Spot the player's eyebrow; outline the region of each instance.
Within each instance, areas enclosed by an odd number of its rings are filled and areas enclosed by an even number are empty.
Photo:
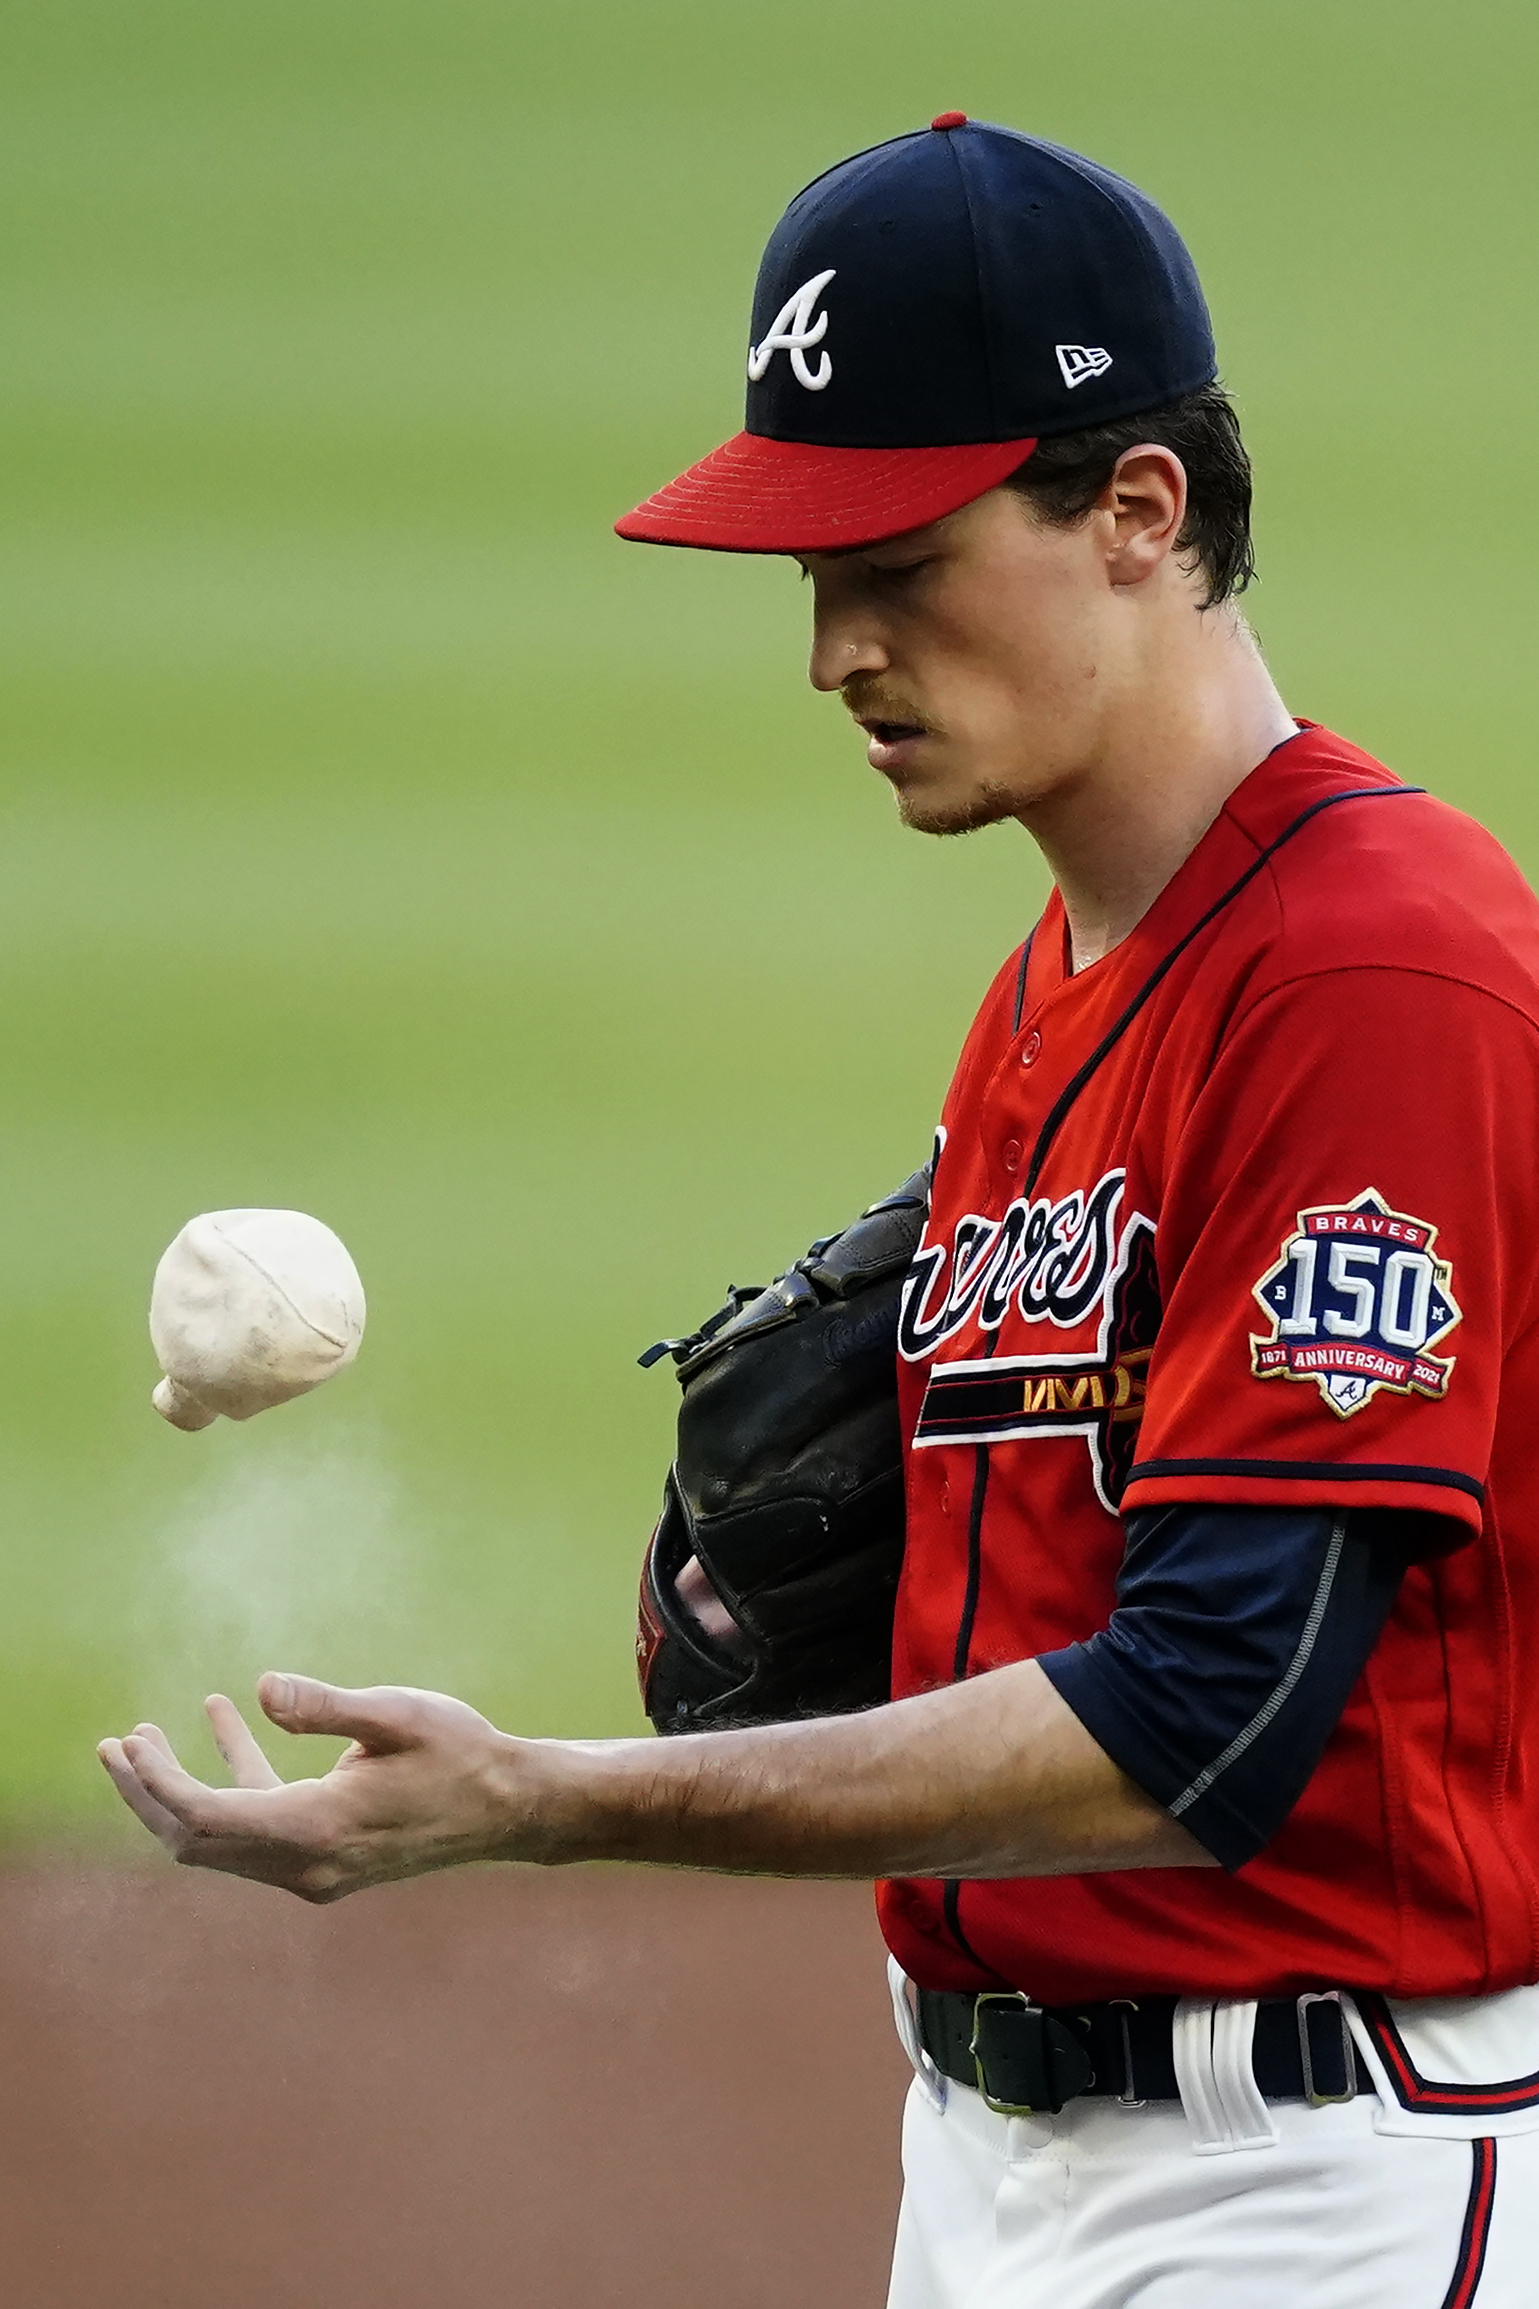
[[[897,547],[924,534],[918,530],[902,532],[893,537],[873,540],[863,544],[854,544],[841,547],[835,546],[817,549],[819,558],[832,561],[840,561]],[[800,554],[793,554],[789,557],[796,561],[804,577],[811,574],[807,561]],[[938,530],[946,525],[939,521],[928,526]]]

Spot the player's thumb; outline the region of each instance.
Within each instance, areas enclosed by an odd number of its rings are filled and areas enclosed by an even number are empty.
[[[356,1691],[295,1674],[268,1672],[258,1682],[258,1696],[264,1712],[279,1727],[293,1734],[321,1734],[352,1739],[373,1752],[389,1752],[413,1745],[421,1733],[415,1693],[386,1686]]]

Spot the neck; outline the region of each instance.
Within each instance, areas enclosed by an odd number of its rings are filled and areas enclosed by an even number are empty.
[[[1095,758],[1018,814],[1052,870],[1065,908],[1075,971],[1097,961],[1129,934],[1195,847],[1238,784],[1295,729],[1244,621],[1229,607],[1184,618],[1162,647],[1154,675],[1129,686],[1126,705],[1108,716]]]

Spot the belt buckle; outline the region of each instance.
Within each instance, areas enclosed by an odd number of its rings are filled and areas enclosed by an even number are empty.
[[[1007,2117],[1030,2117],[1038,2113],[1030,2104],[1013,2104],[996,2099],[989,2092],[980,2050],[980,2017],[983,2007],[990,2005],[1019,2005],[1025,2012],[1040,2014],[1042,2010],[1025,1992],[1013,1991],[979,1992],[974,1999],[973,2024],[969,2050],[974,2066],[977,2090],[986,2107],[996,2114]]]
[[[1306,1992],[1295,1998],[1304,2093],[1310,2105],[1316,2107],[1345,2104],[1357,2098],[1356,2052],[1349,2021],[1340,1991]],[[1317,2089],[1308,2021],[1308,2007],[1334,2004],[1340,2028],[1345,2091],[1325,2092]]]

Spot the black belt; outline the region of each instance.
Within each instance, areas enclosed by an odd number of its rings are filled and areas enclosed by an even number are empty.
[[[1006,2115],[1057,2114],[1069,2100],[1082,2096],[1113,2097],[1129,2105],[1180,2098],[1171,2043],[1176,1998],[1155,1996],[1043,2009],[1018,1992],[960,1993],[917,1989],[917,2016],[921,2042],[937,2068],[949,2078],[977,2089],[991,2108]],[[1344,2006],[1336,1992],[1313,1992],[1293,1998],[1266,1998],[1258,2002],[1251,2060],[1256,2083],[1265,2099],[1306,2099],[1316,2106],[1349,2100],[1373,2086],[1353,2043]]]

